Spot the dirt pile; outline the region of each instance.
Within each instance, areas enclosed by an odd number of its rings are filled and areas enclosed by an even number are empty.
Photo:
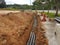
[[[21,12],[17,13],[9,13],[5,15],[0,15],[0,45],[26,45],[26,43],[28,39],[32,28],[33,20],[33,13]]]
[[[48,45],[48,40],[45,35],[45,31],[43,26],[41,22],[41,20],[39,16],[37,16],[38,23],[36,31],[36,45]]]

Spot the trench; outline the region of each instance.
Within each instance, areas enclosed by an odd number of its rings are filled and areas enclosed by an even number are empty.
[[[37,20],[36,16],[34,16],[33,23],[32,30],[30,34],[29,41],[28,39],[27,45],[35,45],[36,36],[34,32],[35,28],[36,28],[38,23],[37,24]]]

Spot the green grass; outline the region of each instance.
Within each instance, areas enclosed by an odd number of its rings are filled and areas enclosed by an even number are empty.
[[[18,10],[20,9],[10,8],[0,8],[0,10]]]
[[[56,18],[55,13],[51,13],[45,12],[46,15],[50,18],[55,18],[55,16]],[[60,14],[58,14],[58,17],[60,17]]]

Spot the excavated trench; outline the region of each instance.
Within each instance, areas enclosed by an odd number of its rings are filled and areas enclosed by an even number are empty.
[[[40,24],[42,24],[39,16],[35,15],[34,18],[33,23],[32,30],[30,34],[29,41],[28,39],[27,45],[48,45],[48,40],[46,36],[45,35],[46,32],[44,28],[43,29],[43,25]]]
[[[36,16],[34,16],[33,23],[32,30],[30,34],[30,37],[27,43],[27,45],[35,45],[36,36],[34,32],[35,28],[36,28],[38,23],[37,24],[37,20]]]

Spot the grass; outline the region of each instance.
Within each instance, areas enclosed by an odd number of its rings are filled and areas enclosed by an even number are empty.
[[[46,15],[50,18],[55,18],[55,16],[56,18],[55,13],[53,13],[49,12],[51,13],[45,12]],[[58,17],[60,17],[60,14],[58,14]]]
[[[11,8],[0,8],[0,10],[17,10],[19,9]]]

